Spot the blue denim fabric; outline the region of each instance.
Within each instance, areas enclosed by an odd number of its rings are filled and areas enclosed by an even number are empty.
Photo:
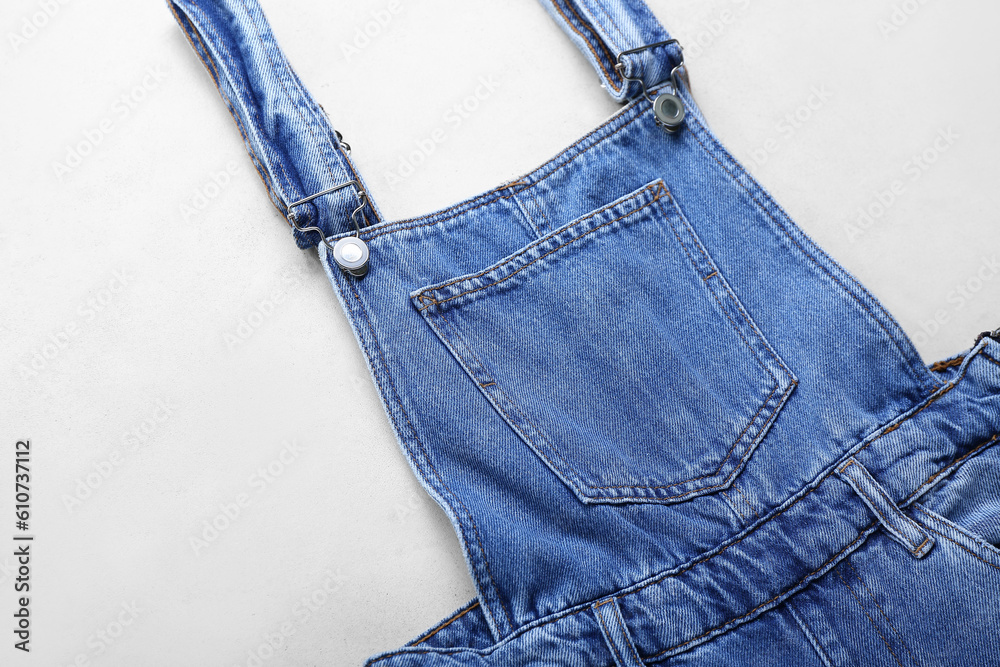
[[[341,271],[321,243],[318,253],[362,349],[395,432],[416,476],[449,516],[459,536],[478,592],[476,599],[406,646],[374,657],[372,665],[789,665],[1000,665],[1000,341],[987,335],[957,357],[926,366],[901,328],[869,292],[811,241],[715,138],[685,85],[678,91],[688,110],[682,130],[670,135],[655,123],[649,100],[613,69],[618,52],[668,37],[642,2],[554,0],[545,6],[593,63],[610,94],[626,102],[616,115],[530,174],[443,210],[409,220],[385,220],[369,202],[368,225],[358,235],[370,246],[371,270],[361,280]],[[289,209],[301,197],[358,176],[321,111],[284,61],[255,0],[173,1],[171,7],[221,90],[276,207],[291,218],[322,227],[331,242],[352,234],[348,218],[359,197],[349,188]],[[668,76],[680,54],[671,46],[630,56],[625,75],[641,77],[651,91],[673,88]],[[317,234],[296,234],[301,246],[318,243]]]

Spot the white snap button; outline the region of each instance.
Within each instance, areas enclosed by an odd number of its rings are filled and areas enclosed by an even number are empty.
[[[356,277],[363,277],[368,271],[369,250],[367,244],[357,236],[349,236],[340,239],[334,246],[333,253],[334,260],[342,270]]]
[[[363,252],[358,244],[353,242],[344,244],[342,251],[342,255],[344,259],[350,262],[355,262],[362,257]]]

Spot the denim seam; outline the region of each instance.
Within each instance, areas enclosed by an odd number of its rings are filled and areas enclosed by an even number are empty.
[[[466,648],[435,650],[397,650],[379,657],[368,664],[371,665],[398,655],[411,653],[449,655],[460,653],[473,653],[484,656],[491,654],[506,644],[515,640],[527,632],[592,609],[594,603],[588,602],[543,619],[539,619],[520,628],[493,646],[486,649],[470,649]],[[849,550],[857,547],[868,537],[868,533],[878,526],[877,522],[872,522],[851,542],[812,572],[808,573],[800,580],[781,593],[748,612],[681,644],[671,647],[651,656],[646,656],[645,660],[655,659],[664,653],[686,645],[711,633],[718,629],[752,614],[761,608],[783,597],[787,597],[797,591],[806,581],[810,580]],[[622,599],[636,590],[616,597]]]
[[[277,155],[270,155],[268,143],[258,138],[262,151],[266,158],[265,165],[273,163],[284,177],[286,187],[293,189],[294,185],[284,166],[283,161],[279,159]],[[219,45],[224,53],[225,59],[219,58],[223,62],[227,61],[234,62],[233,57],[225,40],[221,39],[211,19],[206,15],[202,14],[202,25],[214,38],[215,42]],[[236,100],[242,109],[243,104],[240,98],[240,87],[231,79],[228,69],[222,69],[230,87],[233,91]],[[287,197],[286,193],[279,186],[278,193],[283,199]],[[202,13],[193,6],[187,11]],[[271,168],[266,166],[268,172],[271,176]],[[249,111],[245,111],[247,117],[251,115]],[[202,42],[207,51],[208,45]]]
[[[621,665],[624,663],[615,642],[613,640],[610,630],[607,626],[601,613],[597,612],[595,615],[603,629],[608,644],[614,653],[616,665]],[[595,605],[595,610],[598,606],[600,605]]]
[[[287,84],[273,58],[273,54],[264,41],[263,34],[259,23],[245,0],[240,0],[257,34],[258,41],[266,55],[271,68],[288,100],[309,132],[318,149],[331,180],[336,180],[327,155],[320,147],[320,142],[311,123],[308,122],[302,112],[300,100],[296,99],[288,89]],[[290,67],[282,55],[282,61],[286,65],[285,70],[290,69]],[[274,47],[278,48],[275,41]]]
[[[724,543],[707,554],[693,560],[685,568],[669,574],[658,575],[621,597],[658,583],[666,578],[682,574],[703,562],[707,562],[732,546],[741,542],[757,530],[790,509],[815,490],[818,486],[835,472],[837,464],[830,466],[816,479],[805,486],[779,509],[747,529],[743,535],[728,544]],[[866,438],[864,442],[848,455],[853,456],[864,450],[880,438],[899,427],[902,423],[914,417],[927,407],[950,391],[964,376],[968,369],[967,364],[961,375],[940,391],[934,393],[924,401],[921,407],[897,418],[896,423],[888,427],[884,426]],[[971,454],[997,441],[998,436],[994,436],[990,440],[982,444],[928,478],[905,502],[909,501],[927,490],[927,485],[945,471],[956,466]],[[652,658],[685,645],[710,633],[710,631],[691,640],[663,650]],[[879,525],[876,520],[864,530],[870,530]]]
[[[927,527],[928,530],[951,542],[975,558],[987,565],[996,569],[1000,569],[1000,566],[987,561],[970,549],[948,536],[933,528]]]
[[[361,300],[360,296],[355,290],[351,289],[353,295],[359,303],[359,309],[365,318],[373,340],[373,344],[380,358],[383,371],[388,379],[393,395],[400,410],[409,427],[413,440],[422,452],[425,463],[433,471],[438,484],[443,492],[441,497],[458,517],[459,515],[448,498],[453,498],[464,510],[464,516],[472,526],[472,531],[479,549],[478,557],[482,560],[486,573],[490,580],[494,598],[506,618],[508,628],[513,628],[513,623],[500,597],[499,587],[493,577],[484,546],[481,540],[478,527],[473,516],[461,499],[451,491],[431,461],[429,453],[417,435],[417,431],[410,419],[395,387],[395,383],[375,334],[373,325]],[[489,616],[493,616],[488,607],[484,605],[483,610]],[[424,468],[417,462],[418,468]],[[416,461],[416,457],[411,458]]]
[[[755,449],[747,446],[739,461],[720,483],[712,485],[699,487],[682,493],[669,496],[652,496],[658,500],[671,500],[694,494],[701,495],[712,490],[725,488],[732,479],[737,475],[745,461]],[[708,477],[713,475],[706,475],[667,486],[612,487],[590,487],[593,488],[645,488],[652,489],[669,488]],[[760,429],[763,433],[780,411],[775,408]],[[646,496],[615,496],[616,499],[637,499],[650,500]],[[778,405],[788,395],[795,385],[791,383],[779,400]],[[723,461],[728,459],[729,455]]]
[[[532,446],[533,451],[538,452],[560,478],[564,478],[559,468],[546,454],[544,450],[548,450],[559,457],[567,469],[575,475],[577,481],[580,480],[578,471],[573,467],[560,450],[546,443],[546,447]],[[534,438],[529,438],[517,424],[517,423],[498,401],[491,401],[487,393],[487,399],[503,416],[511,427],[527,442],[534,442]],[[445,324],[453,329],[455,337],[461,340],[465,348],[479,367],[485,370],[485,366],[475,353],[465,342],[462,336],[444,314],[439,309],[436,313]],[[541,434],[541,430],[525,415],[518,409],[516,405],[498,385],[495,390],[513,412]],[[470,370],[460,358],[460,363],[469,375],[474,378],[478,375]],[[441,329],[435,325],[435,329],[444,340],[452,341]],[[478,383],[480,387],[495,386],[495,382]]]
[[[833,474],[838,464],[830,466],[786,501],[783,506],[745,530],[743,535],[729,543],[725,542],[706,553],[700,555],[679,568],[652,576],[646,581],[623,589],[615,596],[620,599],[669,578],[675,577],[711,560],[746,538],[791,508],[814,491],[819,485]],[[442,651],[420,650],[415,653],[432,653],[451,654],[463,652],[471,652],[487,655],[529,631],[577,614],[591,608],[593,602],[585,602],[577,606],[526,624],[493,646],[485,650],[467,649],[453,649]],[[646,659],[653,658],[686,645],[754,612],[800,586],[845,552],[858,545],[867,537],[866,533],[873,530],[880,524],[874,521],[860,531],[860,535],[815,570],[809,573],[782,593],[744,614],[718,626],[692,639],[664,650]],[[935,392],[921,403],[918,410],[915,406],[886,423],[895,422],[891,429],[882,424],[848,455],[855,455],[904,422],[914,417],[925,408],[942,397],[962,380],[969,368],[966,364],[959,377],[954,379],[942,390]],[[988,441],[982,444],[933,474],[910,495],[905,503],[927,491],[928,484],[945,472],[956,467],[960,462],[974,453],[997,441],[999,436],[995,435]],[[375,659],[371,664],[411,651],[396,651]]]
[[[182,31],[197,55],[212,75],[213,83],[235,122],[243,140],[244,145],[259,177],[264,185],[272,203],[280,214],[284,215],[279,202],[286,198],[280,190],[280,183],[272,183],[272,175],[270,170],[256,153],[252,146],[249,132],[244,126],[239,114],[236,110],[233,103],[219,85],[221,78],[213,60],[211,53],[202,38],[199,31],[199,25],[185,13],[183,18],[174,4],[172,1],[167,5],[183,29],[186,24],[190,26],[191,30],[184,29]],[[229,84],[235,95],[236,87],[230,79]],[[196,38],[201,47],[195,45],[192,35]],[[279,168],[284,172],[281,162],[277,161]],[[228,72],[225,79],[229,80]]]
[[[839,569],[835,569],[834,572],[850,593],[866,616],[891,655],[899,666],[903,667],[903,663],[898,657],[882,631],[867,609],[865,607],[858,596],[845,579]]]
[[[339,140],[335,140],[335,130],[329,121],[329,117],[321,106],[317,109],[318,104],[308,92],[291,65],[286,59],[287,70],[292,84],[300,93],[300,100],[314,120],[316,126],[325,134],[325,142],[335,155],[339,156],[338,166],[342,167],[346,166],[352,177],[360,183],[360,189],[366,192],[367,200],[376,221],[381,222],[382,216],[377,204],[371,196],[364,179],[357,170],[349,154],[344,150]],[[328,161],[328,154],[323,151],[324,161]],[[276,45],[278,40],[272,36]],[[329,172],[329,161],[327,163]]]
[[[916,556],[927,542],[930,536],[924,534],[925,539],[917,545],[900,531],[892,521],[878,508],[877,504],[865,490],[861,488],[861,483],[847,475],[845,471],[852,465],[862,466],[852,458],[848,463],[839,469],[838,473],[844,476],[853,490],[866,500],[869,508],[877,515],[883,527],[894,537],[905,544],[908,551]],[[890,505],[889,510],[897,522],[913,522],[897,507],[895,502],[876,490]]]
[[[544,235],[535,223],[520,197],[517,196],[516,193],[512,192],[511,196],[525,222],[525,225],[534,236],[536,240],[542,238]]]
[[[955,366],[959,366],[964,360],[964,355],[959,355],[947,360],[935,362],[928,367],[931,371],[939,372]]]
[[[422,216],[399,221],[388,222],[377,228],[373,228],[367,235],[363,230],[360,237],[367,242],[377,237],[426,226],[438,224],[461,216],[472,211],[500,200],[509,198],[527,189],[527,187],[512,191],[507,195],[497,194],[518,185],[524,185],[523,180],[499,186],[472,199],[460,202],[449,208]],[[456,209],[463,209],[442,218],[436,217]],[[408,224],[414,222],[419,224]]]
[[[965,529],[935,512],[915,504],[914,509],[922,513],[930,519],[944,524],[952,528],[972,541],[993,551],[997,551],[996,555],[1000,558],[1000,549],[988,543],[985,543],[982,538],[970,533]],[[985,564],[996,569],[1000,569],[1000,565],[991,562],[971,550],[954,539],[929,526],[924,524],[925,528],[952,542]]]
[[[521,411],[502,388],[497,385],[495,391],[516,415],[530,425],[545,441],[545,449],[558,456],[569,472],[573,473],[576,483],[572,485],[598,490],[615,488],[638,489],[668,489],[711,476],[706,475],[663,486],[642,485],[626,486],[595,486],[584,483],[579,471],[568,461],[559,449],[548,443],[543,431],[526,415]],[[702,493],[719,488],[724,488],[740,469],[742,463],[754,449],[748,447],[740,461],[720,484],[702,487],[670,496],[621,495],[611,497],[615,500],[633,500],[654,501],[672,500],[696,493]],[[501,407],[498,402],[491,401],[511,425],[527,443],[535,443],[535,439],[527,436],[508,412]],[[485,370],[485,366],[472,349],[463,341],[463,345],[479,367]],[[531,448],[537,452],[556,470],[555,465],[537,443]],[[462,339],[461,335],[441,311],[437,310],[437,315],[453,329],[455,337]],[[723,460],[723,465],[729,457],[742,436],[741,434]],[[445,341],[453,340],[439,328],[434,327]],[[477,379],[477,384],[481,387],[496,386],[495,381],[480,383]],[[774,409],[762,429],[775,417],[779,410]],[[758,411],[758,414],[769,401],[774,392],[774,389]],[[790,385],[783,395],[787,395],[795,385]],[[474,379],[477,374],[467,371]],[[756,419],[756,414],[750,423]],[[556,475],[561,476],[557,470]]]
[[[884,609],[878,601],[870,587],[865,582],[861,576],[859,571],[849,558],[844,561],[854,572],[857,579],[874,603],[889,627],[895,634],[899,640],[899,642],[907,652],[915,665],[919,665],[919,663],[906,643],[904,637],[891,621]]]
[[[742,621],[764,607],[775,602],[788,597],[799,587],[808,580],[812,579],[834,563],[837,559],[845,555],[848,551],[858,547],[869,535],[869,531],[877,526],[877,522],[873,522],[860,531],[858,536],[842,549],[833,555],[816,569],[806,575],[795,584],[749,611],[726,622],[710,629],[700,635],[665,649],[655,654],[646,657],[649,659],[657,658],[668,652],[674,651],[705,637],[738,621]],[[726,632],[733,628],[728,628],[722,632]]]
[[[606,624],[602,614],[595,611],[605,604],[612,603],[611,612],[617,625],[618,633],[617,635],[635,660],[637,664],[641,665],[642,661],[639,656],[630,632],[625,623],[617,604],[617,597],[612,597],[601,602],[594,604],[595,614],[604,629],[604,634],[619,660],[618,663],[624,665],[625,661],[621,659],[621,656],[609,628]]]
[[[899,521],[904,525],[910,525],[922,533],[920,526],[914,520],[910,518],[898,507],[897,503],[888,496],[881,484],[872,478],[875,483],[875,490],[889,505],[890,511],[894,513]],[[932,539],[929,534],[924,533],[922,542],[914,546],[910,551],[915,555],[919,555],[924,546]],[[912,546],[914,542],[904,537]],[[871,475],[866,470],[865,474]]]
[[[654,198],[635,209],[616,218],[606,221],[588,229],[541,255],[520,266],[509,274],[498,280],[489,284],[466,290],[444,299],[429,298],[433,299],[433,305],[438,305],[499,284],[514,276],[520,271],[563,248],[582,239],[607,226],[635,215],[651,205],[667,192],[660,181],[662,191],[657,192]],[[531,251],[549,239],[554,237],[591,218],[607,209],[603,209],[592,215],[588,216],[547,235],[498,265],[493,266],[477,274],[460,277],[453,281],[439,287],[435,287],[433,291],[437,291],[449,285],[471,280],[481,277],[492,271],[516,264],[515,260],[521,256]],[[635,197],[645,194],[646,190],[642,189]],[[634,197],[619,203],[631,201]]]
[[[627,104],[624,109],[603,124],[580,139],[528,174],[528,177],[538,177],[526,187],[535,187],[570,164],[579,157],[591,149],[610,139],[639,119],[644,118],[646,110],[645,105],[650,103],[641,98],[637,98],[634,102]],[[610,126],[615,122],[621,122],[622,124],[605,135],[596,138],[594,142],[582,148],[581,147],[588,139],[606,127]],[[567,159],[557,165],[553,164],[568,153]],[[634,115],[626,120],[629,113]],[[546,168],[551,171],[545,172]]]
[[[468,613],[479,606],[480,602],[477,600],[445,621],[412,642],[409,646],[416,646],[424,642]]]
[[[875,308],[888,320],[895,322],[890,315],[866,289],[853,279],[849,281],[855,289],[851,289],[834,272],[845,271],[839,264],[813,243],[817,256],[825,258],[832,265],[833,269],[817,259],[803,246],[757,197],[755,193],[720,160],[716,153],[721,151],[729,160],[740,175],[756,184],[753,178],[712,136],[699,120],[691,115],[692,125],[700,130],[691,134],[706,153],[714,159],[721,169],[730,175],[735,183],[740,186],[758,207],[795,246],[802,254],[816,265],[862,308],[883,332],[887,335],[920,386],[925,389],[929,388],[936,389],[939,385],[915,369],[896,337],[862,298],[862,293],[875,304]],[[699,136],[699,132],[704,134],[713,147],[708,148]],[[765,192],[760,193],[773,204],[772,198]],[[897,324],[896,328],[902,333]]]
[[[546,233],[552,229],[552,225],[544,208],[539,198],[537,189],[530,188],[530,193],[535,203],[535,205],[545,222]]]
[[[941,475],[948,476],[967,458],[980,452],[997,441],[1000,435],[994,435],[993,437],[969,451],[930,477],[919,489],[909,496],[901,504],[904,506],[908,505],[916,496],[926,492],[925,486],[929,488],[937,483],[938,479]]]
[[[736,490],[739,494],[743,500],[753,513],[759,520],[760,516],[754,506],[750,503],[748,499],[742,490],[738,486],[734,485],[731,487]]]
[[[725,499],[729,507],[740,517],[742,525],[745,527],[750,523],[746,516],[742,514],[736,505],[732,500],[729,494],[727,494],[725,490],[719,492]]]
[[[547,178],[569,164],[592,148],[599,145],[623,130],[636,120],[642,117],[641,100],[630,103],[602,124],[515,182],[502,185],[478,196],[458,203],[448,208],[422,216],[394,222],[385,223],[382,228],[372,230],[372,234],[360,236],[365,240],[370,240],[378,236],[400,232],[415,228],[443,223],[502,198],[506,198],[533,188]],[[516,185],[525,186],[507,196],[495,196],[498,192]],[[539,177],[533,183],[527,180],[550,168],[552,170]],[[609,129],[606,135],[597,137],[593,142],[583,147],[590,139]],[[550,166],[567,154],[570,154],[565,161],[554,167]],[[438,217],[456,210],[463,209],[444,217]],[[617,123],[622,123],[617,127],[613,127]]]
[[[581,487],[600,490],[611,488],[644,489],[668,489],[709,476],[708,475],[663,486],[638,485],[630,486],[595,486],[586,484],[579,472],[560,449],[551,444],[544,436],[544,431],[530,418],[519,409],[516,403],[497,385],[495,391],[503,401],[490,401],[514,429],[549,465],[561,479],[567,473],[573,473],[573,483],[569,484],[575,488]],[[738,465],[720,485],[704,487],[665,497],[655,496],[651,497],[630,495],[613,496],[613,500],[671,500],[695,493],[722,487],[739,469]],[[436,309],[436,314],[447,325],[452,328],[454,337],[462,341],[462,346],[476,363],[478,367],[485,370],[485,366],[459,332],[440,309]],[[527,435],[510,413],[514,413],[520,419],[525,421],[543,439],[544,448]],[[558,456],[567,470],[560,469],[545,452]],[[446,335],[440,327],[435,327],[442,339],[450,342],[453,339]],[[476,381],[480,387],[496,386],[495,381],[483,382]],[[473,372],[463,363],[469,375],[475,379],[477,374]],[[738,438],[723,461],[725,463],[739,439]],[[773,390],[761,408],[767,404],[774,392]],[[503,405],[507,406],[510,411],[504,409]],[[451,346],[457,349],[452,341]]]
[[[581,4],[587,5],[590,12],[595,21],[595,23],[599,21],[597,14],[594,10],[595,6],[604,16],[608,22],[614,29],[621,41],[621,44],[607,44],[611,47],[619,47],[624,50],[627,45],[627,41],[623,32],[606,9],[601,2],[587,2],[585,3],[581,0]],[[607,24],[599,26],[607,33],[604,40],[606,43],[610,41],[610,31]]]
[[[664,194],[668,194],[661,179],[628,196],[606,205],[566,224],[556,230],[552,230],[542,236],[511,256],[473,275],[465,275],[435,286],[430,291],[438,291],[454,284],[481,277],[493,270],[512,263],[517,259],[543,243],[545,239],[553,237],[609,210],[617,206],[625,204],[645,195],[651,190],[657,190],[652,200],[637,208],[610,222],[615,222],[636,213],[655,201]],[[435,298],[427,296],[435,303],[442,303]],[[595,227],[579,237],[600,228]],[[420,290],[421,294],[426,290]],[[663,187],[662,192],[658,191]],[[458,296],[468,292],[464,292]]]
[[[618,621],[618,625],[621,631],[622,636],[629,651],[640,665],[642,664],[642,658],[639,657],[639,652],[635,647],[635,643],[632,639],[632,636],[625,624],[625,619],[622,618],[622,614],[619,609],[615,609],[615,617]]]
[[[670,489],[711,477],[719,475],[746,433],[762,413],[765,407],[769,407],[769,415],[759,431],[764,432],[766,427],[780,410],[783,400],[778,401],[772,405],[771,399],[781,384],[770,370],[757,358],[758,363],[774,382],[770,393],[761,404],[757,411],[734,441],[716,469],[710,473],[664,485],[613,485],[599,486],[585,483],[579,471],[565,457],[563,453],[543,436],[544,431],[535,424],[499,386],[494,390],[519,418],[527,422],[544,441],[544,449],[556,454],[574,476],[576,484],[592,490],[619,489],[645,489],[649,490]],[[423,303],[425,297],[433,301],[419,309],[424,311],[432,305],[437,305],[500,283],[539,260],[576,241],[606,226],[635,214],[666,196],[671,196],[660,179],[653,185],[638,192],[631,200],[654,188],[656,193],[653,199],[623,216],[602,223],[590,229],[523,265],[496,282],[468,290],[439,301],[425,294],[417,295]],[[751,443],[747,443],[740,459],[720,483],[688,490],[671,496],[651,496],[620,495],[612,497],[615,501],[635,499],[659,501],[671,500],[724,487],[738,473],[749,454],[755,449]],[[732,327],[741,338],[753,356],[758,357],[754,349],[713,290],[709,287],[709,292],[718,303],[723,313],[730,321]],[[538,244],[532,245],[498,266],[487,269],[473,276],[457,279],[449,284],[473,279],[510,264],[516,258],[527,252]],[[500,407],[499,401],[491,401],[506,418],[509,424],[529,443],[535,442],[535,438],[529,438],[521,429],[514,426],[515,421],[506,410]],[[670,224],[679,244],[684,250],[697,274],[698,266],[686,245],[675,228]],[[542,451],[543,447],[536,443],[532,448],[537,452],[555,469],[555,463]],[[447,319],[441,308],[435,308],[436,313],[447,324],[452,327],[455,336],[461,338],[460,334]],[[482,369],[487,368],[468,345],[464,343],[464,347]],[[481,387],[494,386],[493,378],[488,378],[492,381],[484,383],[477,379],[476,383]],[[782,400],[797,384],[793,380],[782,395]],[[551,238],[575,225],[570,224],[545,238]],[[713,266],[705,248],[698,246],[711,267]],[[660,203],[661,214],[669,221],[670,215]],[[444,340],[450,341],[450,337],[444,334],[442,329],[435,327]],[[784,367],[773,352],[769,350],[781,367]],[[613,207],[614,203],[601,210]],[[475,379],[477,374],[469,373]],[[435,291],[444,287],[435,288]]]
[[[636,488],[659,489],[667,489],[719,475],[721,471],[746,433],[770,402],[779,385],[776,383],[757,411],[734,441],[716,469],[712,472],[667,485],[657,486],[641,485],[592,486],[588,488],[601,489],[616,489],[620,488],[631,489]],[[724,478],[722,485],[703,487],[674,496],[663,498],[669,499],[683,496],[698,490],[721,488],[726,486],[725,482],[734,476],[730,474]],[[770,412],[777,412],[776,407]],[[765,423],[771,421],[769,416]]]
[[[710,477],[715,476],[719,474],[746,433],[754,423],[763,410],[768,406],[774,394],[780,386],[778,378],[757,358],[757,362],[772,379],[774,383],[771,391],[753,416],[747,423],[743,430],[737,437],[716,469],[710,473],[696,477],[691,478],[665,486],[629,486],[627,485],[615,486],[590,487],[599,489],[616,488],[650,488],[654,489],[663,488],[671,488]],[[723,314],[729,319],[733,329],[741,338],[753,356],[758,357],[753,347],[744,335],[742,329],[734,320],[713,290],[709,287],[709,292],[717,302]],[[688,256],[689,260],[694,267],[697,274],[698,271],[697,264],[678,232],[675,226],[670,223],[670,214],[666,211],[661,202],[660,206],[661,212],[670,225],[673,232],[679,244]],[[709,266],[714,267],[714,264],[704,248],[699,244],[698,247]],[[701,489],[695,489],[670,498],[676,498]],[[733,475],[731,474],[723,480],[722,487]],[[723,283],[723,289],[728,293],[730,293],[728,286]],[[771,353],[782,368],[783,366],[772,351]],[[717,269],[710,275],[714,275],[718,273]],[[772,409],[776,412],[779,406],[776,406]],[[719,488],[709,486],[708,489]],[[746,313],[741,312],[746,319]],[[685,223],[681,218],[681,224]]]
[[[630,632],[625,623],[619,608],[617,608],[617,604],[616,602],[615,615],[616,619],[619,625],[621,635],[631,653],[635,658],[638,664],[642,664],[642,658],[639,656]]]
[[[582,38],[593,55],[596,62],[604,74],[607,82],[616,93],[622,91],[622,84],[616,85],[614,79],[595,48],[595,41],[601,49],[610,63],[612,59],[605,43],[601,40],[599,35],[593,27],[589,27],[572,6],[571,2],[567,2],[566,7],[569,11],[573,13],[582,28],[589,28],[589,32],[593,33],[594,39],[588,38],[570,19],[559,5],[559,0],[552,0],[552,5],[560,14],[566,22],[568,26]]]
[[[793,599],[789,598],[785,604],[789,611],[789,613],[799,627],[825,667],[834,667],[833,662],[827,653],[825,648],[819,643],[819,638],[806,621],[804,616],[798,611],[793,603]]]
[[[997,365],[1000,366],[1000,361],[997,360],[987,353],[983,352],[981,352],[982,356],[992,363]]]

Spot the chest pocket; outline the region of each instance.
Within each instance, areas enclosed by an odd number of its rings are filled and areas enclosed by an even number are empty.
[[[796,381],[735,296],[660,179],[537,240],[485,270],[422,288],[411,293],[412,302],[493,406],[554,473],[585,503],[676,502],[729,486],[760,441],[794,387]]]

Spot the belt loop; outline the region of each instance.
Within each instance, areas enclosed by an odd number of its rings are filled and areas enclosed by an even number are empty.
[[[914,557],[921,558],[931,551],[935,541],[917,522],[905,515],[895,502],[891,500],[883,488],[872,476],[865,467],[854,459],[850,458],[836,470],[839,477],[852,487],[878,519],[890,536],[905,547]]]
[[[592,608],[600,626],[601,632],[615,661],[616,667],[643,667],[644,664],[640,658],[622,617],[616,598],[612,597],[595,603]]]

